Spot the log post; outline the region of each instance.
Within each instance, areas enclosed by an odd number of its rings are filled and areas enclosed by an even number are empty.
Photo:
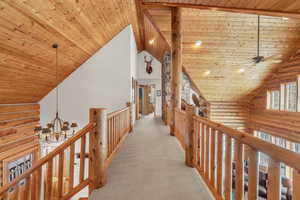
[[[89,193],[90,193],[94,190],[100,188],[106,184],[106,176],[105,161],[107,157],[108,143],[107,145],[108,140],[107,135],[107,110],[102,108],[98,109],[92,108],[90,111],[90,123],[95,123],[97,126],[90,131],[89,142],[89,180],[90,178]]]
[[[133,107],[131,102],[127,102],[127,104],[126,104],[128,108],[129,106],[129,112],[130,114],[129,113],[130,126],[129,133],[131,133],[133,129],[133,110],[132,112]]]
[[[191,105],[188,105],[186,108],[187,122],[187,133],[186,142],[185,161],[187,166],[191,167],[195,167],[196,163],[196,156],[195,158],[196,150],[196,134],[194,128],[194,122],[193,118],[197,113],[197,108]]]
[[[172,20],[171,24],[172,30],[172,82],[171,86],[172,90],[172,104],[171,106],[172,112],[170,128],[170,135],[174,136],[175,118],[175,108],[181,109],[181,84],[182,62],[182,33],[181,35],[182,30],[181,25],[182,27],[181,12],[181,8],[175,7],[176,8],[172,8],[172,14],[171,18]]]

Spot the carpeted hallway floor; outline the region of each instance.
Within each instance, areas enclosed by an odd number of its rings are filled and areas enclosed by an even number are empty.
[[[175,137],[171,137],[167,128],[160,119],[151,117],[144,117],[136,123],[133,133],[128,136],[119,153],[117,154],[108,170],[108,182],[106,186],[94,192],[90,198],[93,200],[208,200],[213,199],[205,185],[195,170],[184,165],[184,154],[180,146]]]

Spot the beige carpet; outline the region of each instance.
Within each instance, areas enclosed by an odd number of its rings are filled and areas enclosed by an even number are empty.
[[[208,200],[213,199],[199,176],[195,170],[184,165],[184,154],[175,137],[170,136],[168,128],[164,126],[161,120],[157,118],[145,117],[136,123],[133,133],[128,136],[126,141],[110,166],[108,172],[108,183],[102,188],[94,192],[90,199],[95,200]]]

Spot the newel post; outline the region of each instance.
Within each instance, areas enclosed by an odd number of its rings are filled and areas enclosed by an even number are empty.
[[[190,167],[194,167],[196,164],[195,156],[196,150],[196,134],[194,128],[193,118],[196,114],[197,116],[197,109],[195,106],[189,105],[186,108],[187,122],[186,126],[187,130],[186,145],[185,157],[186,165]]]
[[[129,116],[130,124],[129,133],[131,133],[133,129],[133,109],[132,111],[133,107],[131,102],[127,102],[126,104],[128,108],[129,106],[129,114],[130,112]]]
[[[106,176],[105,161],[107,157],[108,143],[107,132],[107,110],[102,108],[98,109],[92,108],[90,111],[90,123],[95,123],[96,127],[90,131],[89,144],[89,175],[90,183],[89,190],[90,194],[93,190],[100,188],[106,184]]]

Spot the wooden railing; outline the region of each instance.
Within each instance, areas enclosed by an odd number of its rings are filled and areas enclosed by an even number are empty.
[[[128,133],[131,132],[131,123],[130,111],[131,107],[127,107],[119,111],[108,114],[108,124],[107,122],[108,128],[107,136],[108,140],[108,155],[106,161],[106,166],[108,166],[112,160],[113,157],[119,149],[122,144],[124,141]]]
[[[193,130],[189,131],[186,143],[186,160],[190,159],[191,165],[196,168],[216,198],[222,200],[229,200],[234,199],[239,200],[247,198],[249,200],[259,199],[261,196],[261,185],[265,183],[266,193],[264,198],[269,200],[290,199],[296,200],[300,199],[300,155],[291,151],[279,147],[275,145],[262,140],[254,136],[195,115],[191,113]],[[284,163],[294,170],[290,194],[282,193],[282,189],[288,185],[281,176],[280,171],[280,163]],[[267,169],[260,169],[258,160],[259,152],[263,152],[269,156],[269,163]],[[176,114],[181,116],[182,112],[177,112]],[[185,117],[190,119],[187,112]],[[184,125],[179,125],[178,127],[184,127]],[[184,121],[180,121],[179,123],[184,123]],[[185,123],[189,123],[188,119]],[[284,199],[282,195],[286,195]]]
[[[187,117],[186,112],[178,109],[175,109],[175,120],[174,133],[184,150],[186,148],[186,144],[188,129]]]
[[[25,200],[29,199],[40,200],[66,200],[70,198],[87,186],[89,186],[89,191],[102,187],[106,182],[106,169],[111,161],[113,156],[119,148],[125,137],[132,128],[131,119],[132,115],[131,110],[131,105],[128,103],[128,107],[116,112],[107,114],[105,109],[90,109],[90,123],[72,137],[58,147],[47,155],[36,162],[36,164],[23,174],[18,177],[12,182],[0,188],[0,200]],[[79,151],[78,155],[79,159],[79,174],[75,174],[74,166],[75,157],[77,148]],[[85,161],[86,157],[89,157],[89,163]]]

